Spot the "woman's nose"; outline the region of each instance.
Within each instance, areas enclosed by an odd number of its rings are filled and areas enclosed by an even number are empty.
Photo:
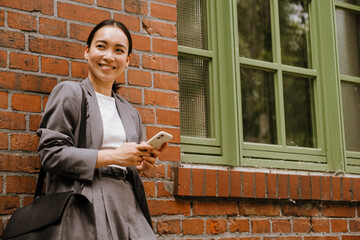
[[[114,58],[113,52],[111,50],[107,50],[104,55],[104,57],[103,55],[104,59],[106,59],[113,60]]]

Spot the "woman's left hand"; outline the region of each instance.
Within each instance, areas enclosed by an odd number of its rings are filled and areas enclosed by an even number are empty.
[[[157,150],[155,149],[146,150],[152,155],[150,156],[142,156],[143,161],[142,161],[141,165],[137,166],[136,167],[138,171],[139,172],[141,173],[142,172],[152,168],[154,165],[156,161],[156,160],[162,151],[166,148],[168,144],[166,143],[164,144],[163,144],[161,148]],[[143,141],[142,145],[144,143]]]

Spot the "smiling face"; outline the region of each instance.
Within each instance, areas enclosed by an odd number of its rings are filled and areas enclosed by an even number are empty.
[[[120,77],[124,70],[129,64],[131,59],[131,55],[128,55],[129,42],[124,32],[119,27],[111,26],[104,26],[98,30],[95,34],[90,46],[86,47],[84,55],[85,59],[88,61],[89,71],[88,75],[95,88],[98,86],[111,87],[114,81]]]

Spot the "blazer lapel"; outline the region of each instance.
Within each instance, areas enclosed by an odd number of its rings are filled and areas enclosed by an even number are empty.
[[[125,130],[127,143],[128,142],[136,142],[138,141],[137,138],[135,126],[133,121],[135,120],[131,117],[131,115],[129,110],[129,106],[125,103],[124,103],[117,97],[116,96],[114,92],[113,94],[114,99],[115,97],[116,106]]]
[[[103,126],[102,119],[95,92],[89,79],[87,77],[83,82],[83,86],[84,86],[88,94],[86,94],[88,105],[89,122],[88,120],[87,124],[91,125],[90,126],[89,130],[91,135],[92,144],[91,144],[94,149],[100,149],[103,139]]]

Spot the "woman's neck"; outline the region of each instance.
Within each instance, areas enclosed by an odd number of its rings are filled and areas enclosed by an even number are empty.
[[[107,82],[100,82],[96,81],[90,76],[88,76],[90,81],[91,82],[93,87],[95,91],[99,93],[107,96],[111,96],[112,94],[112,89],[113,81]]]

